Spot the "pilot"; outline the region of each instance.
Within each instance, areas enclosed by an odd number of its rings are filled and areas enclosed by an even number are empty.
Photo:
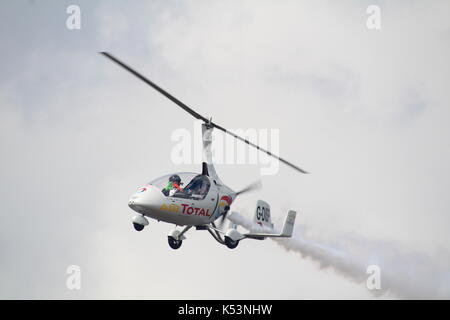
[[[176,191],[180,191],[182,190],[180,186],[182,183],[181,184],[181,179],[178,175],[174,174],[175,175],[170,176],[169,181],[167,185],[162,191],[164,195],[168,196],[172,196]]]

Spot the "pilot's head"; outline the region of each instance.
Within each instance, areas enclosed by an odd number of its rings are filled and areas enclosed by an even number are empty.
[[[169,179],[169,182],[175,183],[179,185],[181,184],[181,178],[177,175],[176,174],[172,175]]]

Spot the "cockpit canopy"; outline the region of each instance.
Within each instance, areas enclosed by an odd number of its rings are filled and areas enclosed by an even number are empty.
[[[187,172],[177,173],[169,174],[154,180],[149,183],[149,184],[154,186],[161,190],[162,193],[166,196],[178,198],[188,199],[201,200],[205,198],[210,188],[211,184],[210,180],[207,176],[195,173]],[[180,186],[179,186],[181,190],[179,190],[168,180],[174,175],[178,175],[181,180]]]

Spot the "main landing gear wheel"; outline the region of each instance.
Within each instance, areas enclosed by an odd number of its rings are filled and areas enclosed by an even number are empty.
[[[239,240],[232,240],[230,237],[226,236],[225,237],[225,243],[228,248],[233,249],[237,247],[239,243]]]
[[[168,236],[168,241],[169,245],[172,249],[176,249],[180,248],[182,244],[182,240],[177,240],[173,237],[172,236]]]
[[[142,231],[144,229],[144,225],[142,225],[137,223],[133,223],[134,229],[137,231]]]

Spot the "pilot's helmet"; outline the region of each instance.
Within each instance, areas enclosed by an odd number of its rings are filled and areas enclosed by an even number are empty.
[[[169,178],[169,182],[174,182],[178,184],[182,183],[181,182],[181,180],[180,176],[179,176],[175,174],[173,175]]]

